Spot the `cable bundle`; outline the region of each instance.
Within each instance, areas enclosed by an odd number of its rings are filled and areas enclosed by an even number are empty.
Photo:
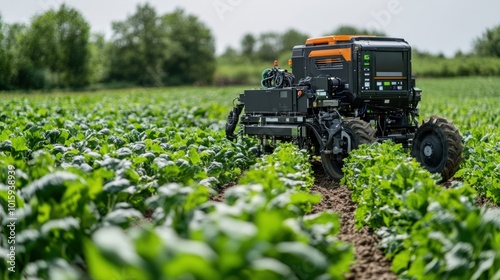
[[[265,88],[277,88],[292,87],[294,81],[294,77],[292,73],[290,73],[286,70],[281,69],[277,67],[269,68],[265,69],[262,73],[262,78],[261,85]]]

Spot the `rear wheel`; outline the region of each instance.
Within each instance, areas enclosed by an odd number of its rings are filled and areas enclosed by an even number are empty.
[[[432,173],[440,173],[443,181],[446,181],[454,175],[459,168],[462,161],[462,153],[463,149],[462,142],[462,138],[457,128],[450,122],[443,118],[434,116],[422,124],[417,130],[414,137],[412,148],[412,155],[421,165]]]
[[[342,170],[344,157],[345,159],[351,150],[356,149],[362,144],[367,144],[375,142],[375,135],[376,131],[366,122],[359,119],[345,118],[342,123],[343,128],[341,138],[341,147],[343,152],[339,154],[326,154],[322,153],[321,156],[322,164],[325,171],[330,177],[337,181],[341,179],[344,175]],[[331,147],[327,147],[329,150]]]

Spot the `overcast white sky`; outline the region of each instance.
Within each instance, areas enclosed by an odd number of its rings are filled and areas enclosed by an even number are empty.
[[[75,0],[71,1],[55,0],[0,0],[0,13],[6,23],[21,22],[28,23],[34,15],[59,6],[63,2],[79,10],[90,23],[94,32],[101,32],[110,37],[112,33],[111,22],[123,20],[135,12],[137,4],[148,2],[154,6],[160,14],[171,12],[177,7],[183,8],[186,12],[198,16],[212,31],[216,39],[217,52],[221,53],[227,46],[239,47],[239,42],[244,34],[249,32],[255,34],[271,31],[282,32],[293,27],[311,36],[320,36],[330,32],[340,25],[347,24],[359,27],[376,27],[391,36],[404,38],[418,49],[435,53],[442,52],[449,56],[460,50],[466,52],[471,50],[474,40],[486,30],[500,24],[500,0],[477,0],[473,1],[457,0],[384,0],[377,1],[361,0],[340,1],[334,0],[287,1],[283,0],[153,0],[146,1],[132,0]]]

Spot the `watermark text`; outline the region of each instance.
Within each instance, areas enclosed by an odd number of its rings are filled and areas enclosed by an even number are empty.
[[[16,225],[17,221],[16,212],[16,186],[15,188],[16,180],[16,174],[14,165],[9,165],[7,173],[8,201],[8,206],[7,211],[8,215],[6,228],[8,248],[7,259],[8,271],[15,272],[16,266]]]
[[[389,26],[394,16],[401,14],[405,10],[400,0],[389,0],[386,5],[385,9],[382,9],[378,11],[371,11],[371,16],[373,20],[369,21],[366,25],[367,30],[382,30]]]
[[[213,2],[213,6],[216,13],[220,20],[222,21],[225,19],[225,15],[229,12],[233,11],[245,1],[243,0],[216,0]]]

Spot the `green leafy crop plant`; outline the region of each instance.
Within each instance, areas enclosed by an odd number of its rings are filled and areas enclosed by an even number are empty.
[[[437,184],[438,179],[425,170],[413,159],[403,152],[400,146],[389,142],[363,147],[353,152],[347,161],[344,170],[346,174],[344,181],[353,192],[352,199],[359,205],[355,214],[358,227],[366,225],[373,229],[381,239],[380,244],[385,251],[388,258],[392,259],[392,269],[403,279],[500,279],[500,224],[498,220],[499,209],[480,208],[475,204],[476,192],[465,183],[455,182],[449,189]]]

